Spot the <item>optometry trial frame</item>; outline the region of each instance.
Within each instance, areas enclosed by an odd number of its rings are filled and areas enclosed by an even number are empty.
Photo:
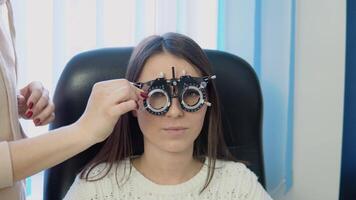
[[[184,75],[177,79],[175,73],[175,69],[176,68],[172,67],[172,79],[168,79],[164,78],[164,74],[161,72],[158,78],[144,83],[141,82],[131,83],[135,86],[148,92],[148,98],[143,101],[144,108],[151,114],[160,116],[167,113],[172,103],[172,98],[178,98],[182,109],[187,112],[195,112],[199,110],[205,103],[207,106],[211,106],[211,103],[207,101],[207,87],[209,80],[215,79],[217,77],[214,75],[210,76],[198,77],[193,77],[189,75],[185,75],[185,72],[183,72]]]

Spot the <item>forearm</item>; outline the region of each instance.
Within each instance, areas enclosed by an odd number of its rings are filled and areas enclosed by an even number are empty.
[[[37,137],[13,141],[9,143],[13,169],[14,181],[20,180],[53,166],[83,151],[95,143],[90,137],[83,137],[84,134],[79,131],[84,131],[73,125],[63,127]]]

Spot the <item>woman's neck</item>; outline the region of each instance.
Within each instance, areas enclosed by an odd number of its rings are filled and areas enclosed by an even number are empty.
[[[140,157],[132,161],[135,168],[142,173],[145,177],[158,184],[167,185],[173,185],[185,182],[190,179],[199,172],[203,164],[199,161],[195,160],[191,154],[183,153],[173,153],[167,152],[159,154],[150,153],[148,150],[147,153],[145,153]]]

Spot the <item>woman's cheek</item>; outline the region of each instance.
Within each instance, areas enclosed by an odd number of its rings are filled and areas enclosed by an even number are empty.
[[[155,117],[150,115],[152,114],[142,112],[138,112],[137,117],[140,128],[143,133],[149,133],[153,131],[157,127],[156,125],[156,121],[158,121],[153,118]]]

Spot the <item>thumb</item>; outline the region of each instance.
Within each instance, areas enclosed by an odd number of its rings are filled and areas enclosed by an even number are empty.
[[[26,100],[24,96],[20,94],[17,95],[18,104],[21,105],[26,103]]]
[[[20,89],[18,94],[26,98],[28,98],[30,94],[30,88],[29,90],[30,86],[28,84],[27,86],[21,89]]]

